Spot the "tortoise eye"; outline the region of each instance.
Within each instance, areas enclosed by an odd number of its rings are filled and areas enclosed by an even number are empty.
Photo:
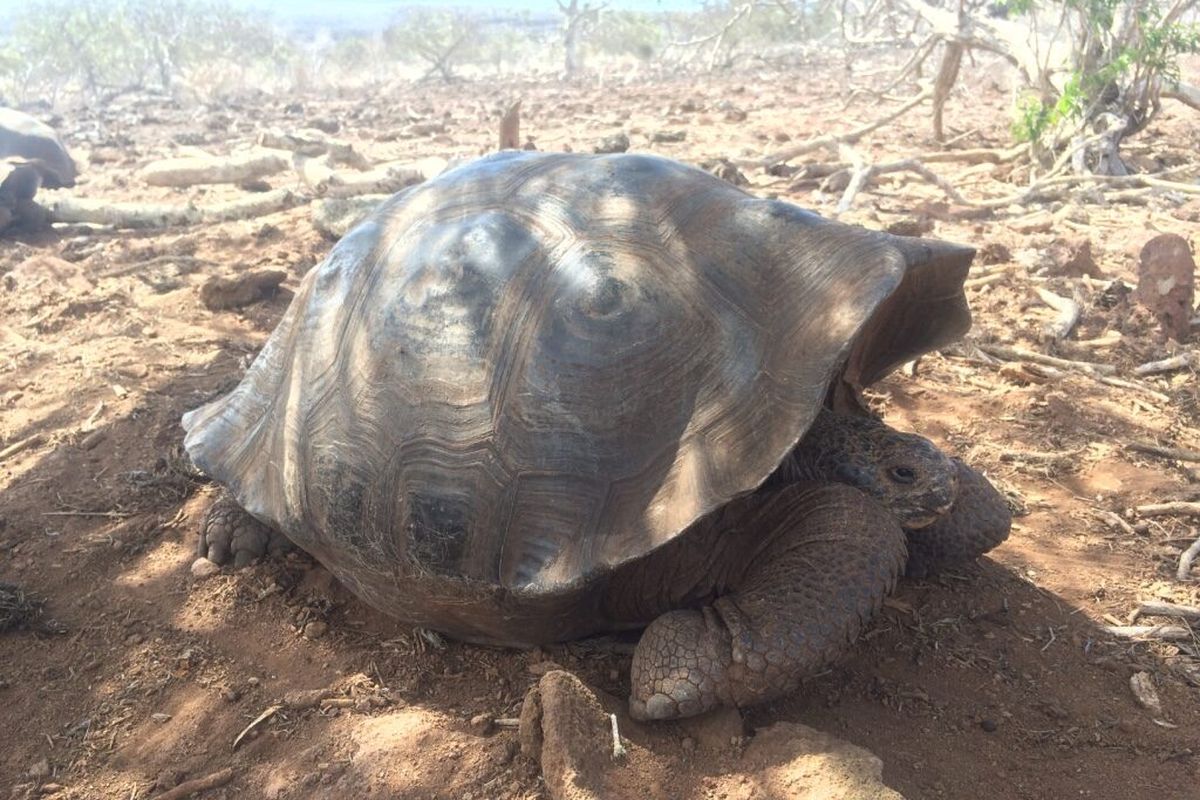
[[[904,466],[892,467],[889,473],[890,478],[897,483],[907,485],[915,483],[916,479],[916,471],[910,467]]]

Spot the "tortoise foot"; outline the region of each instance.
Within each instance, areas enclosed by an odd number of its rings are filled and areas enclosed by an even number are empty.
[[[228,493],[223,492],[209,509],[201,529],[198,547],[198,554],[220,565],[231,563],[236,567],[243,567],[266,555],[279,558],[295,547],[283,534],[263,524],[243,510]]]

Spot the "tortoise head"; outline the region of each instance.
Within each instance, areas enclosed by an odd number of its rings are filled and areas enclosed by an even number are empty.
[[[876,419],[823,410],[798,447],[794,456],[801,466],[801,471],[812,477],[851,485],[873,497],[892,513],[903,528],[911,530],[927,527],[950,510],[957,494],[957,467],[931,441],[918,435],[896,431]]]

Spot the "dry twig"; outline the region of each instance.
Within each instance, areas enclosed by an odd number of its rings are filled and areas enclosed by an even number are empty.
[[[237,735],[233,741],[232,749],[236,750],[247,735],[259,725],[271,717],[284,707],[281,705],[275,705],[270,707],[263,712],[250,723]]]

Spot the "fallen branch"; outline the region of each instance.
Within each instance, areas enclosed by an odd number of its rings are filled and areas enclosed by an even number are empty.
[[[1156,374],[1181,369],[1196,367],[1200,367],[1200,351],[1187,351],[1174,356],[1160,360],[1145,363],[1134,368],[1133,373],[1138,376]]]
[[[1138,515],[1143,517],[1166,516],[1172,516],[1176,515],[1183,516],[1200,515],[1200,502],[1174,501],[1165,503],[1138,506],[1134,509]]]
[[[258,150],[225,156],[173,158],[150,163],[141,170],[141,178],[148,184],[156,186],[183,187],[205,184],[239,183],[272,175],[288,169],[290,161],[282,152],[267,150]]]
[[[9,445],[0,450],[0,462],[1,462],[25,450],[35,446],[40,445],[45,438],[43,434],[37,433],[20,440]]]
[[[1185,104],[1196,110],[1200,111],[1200,87],[1182,82],[1172,85],[1164,86],[1160,92],[1160,97],[1176,100]]]
[[[1112,376],[1117,372],[1116,367],[1107,364],[1069,360],[996,344],[980,344],[979,349],[998,358],[1013,361],[1028,361],[1049,366],[1079,371],[1094,376]]]
[[[1119,515],[1113,512],[1102,509],[1093,509],[1092,514],[1111,528],[1118,528],[1127,535],[1131,536],[1136,534],[1135,529]]]
[[[156,796],[153,800],[181,800],[198,793],[220,787],[229,782],[233,778],[234,770],[231,766],[203,777],[186,781]]]
[[[206,206],[146,203],[114,203],[102,200],[66,197],[51,201],[47,207],[52,223],[82,223],[110,225],[116,228],[156,228],[192,225],[203,223],[248,219],[284,210],[298,203],[298,197],[289,190],[279,189],[228,202]]]
[[[1060,341],[1066,338],[1077,324],[1081,314],[1081,305],[1073,299],[1062,297],[1040,287],[1035,287],[1035,291],[1041,301],[1059,313],[1058,317],[1044,327],[1044,332],[1047,337],[1056,341]]]
[[[618,724],[618,719],[616,714],[610,714],[611,731],[612,741],[612,760],[623,760],[627,755],[627,751],[621,741]]]
[[[926,89],[896,109],[870,123],[843,134],[818,137],[792,146],[762,159],[758,166],[767,168],[783,163],[798,156],[820,149],[832,149],[844,144],[853,144],[869,133],[895,120],[933,96],[933,89]]]
[[[1182,461],[1200,461],[1200,451],[1196,451],[1169,447],[1141,441],[1132,441],[1126,444],[1127,449],[1151,455]]]
[[[1200,622],[1200,606],[1196,606],[1177,604],[1161,601],[1145,601],[1140,603],[1135,613],[1134,618],[1142,616],[1156,616]]]
[[[352,144],[332,137],[317,129],[308,128],[289,132],[273,129],[265,131],[259,135],[258,144],[263,147],[287,151],[300,156],[313,157],[325,155],[330,164],[340,164],[356,169],[366,169],[370,167],[370,161],[357,151]]]
[[[1174,625],[1129,625],[1125,626],[1109,625],[1101,627],[1103,631],[1118,638],[1134,640],[1192,641],[1195,636],[1189,627]]]
[[[856,195],[864,189],[870,181],[879,175],[897,172],[912,172],[939,188],[953,203],[968,204],[962,195],[948,182],[934,173],[918,160],[912,158],[883,164],[866,165],[861,162],[855,164],[852,176],[837,207],[837,212],[841,213],[849,209]]]
[[[373,194],[390,194],[425,180],[424,174],[407,163],[401,164],[385,164],[368,171],[358,172],[341,171],[333,174],[326,188],[325,195],[331,197],[351,197]]]

